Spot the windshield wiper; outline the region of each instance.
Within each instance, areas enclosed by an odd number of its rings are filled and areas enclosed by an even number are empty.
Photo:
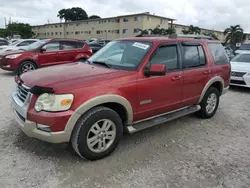
[[[94,61],[91,63],[96,64],[97,64],[105,66],[109,68],[113,67],[111,65],[104,62],[98,61]]]

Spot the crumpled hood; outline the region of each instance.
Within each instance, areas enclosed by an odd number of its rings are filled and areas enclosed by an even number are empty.
[[[21,75],[20,77],[24,84],[30,87],[36,86],[49,87],[53,88],[56,91],[62,90],[66,87],[68,89],[73,87],[78,88],[83,86],[83,84],[92,84],[97,82],[127,75],[132,74],[132,71],[127,71],[112,69],[97,65],[92,65],[81,63],[73,63],[42,68],[37,70],[28,72]]]

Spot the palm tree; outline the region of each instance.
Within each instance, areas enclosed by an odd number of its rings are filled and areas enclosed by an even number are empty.
[[[234,26],[230,26],[229,28],[225,29],[224,34],[225,35],[226,35],[225,43],[230,42],[231,45],[235,45],[238,42],[242,42],[243,38],[243,34],[244,32],[242,28],[241,29],[240,25],[236,25]]]

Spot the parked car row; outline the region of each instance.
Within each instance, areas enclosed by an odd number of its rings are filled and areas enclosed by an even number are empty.
[[[44,40],[40,40],[30,45],[26,48],[21,50],[11,52],[11,51],[6,52],[0,56],[0,67],[5,70],[15,71],[16,73],[21,74],[28,71],[47,66],[56,65],[60,64],[71,63],[75,61],[84,61],[92,55],[92,50],[88,46],[88,44],[84,42],[79,40],[59,39],[46,39]]]

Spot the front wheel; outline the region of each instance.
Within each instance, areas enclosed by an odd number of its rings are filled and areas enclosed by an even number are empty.
[[[97,107],[92,109],[82,116],[77,123],[74,129],[71,140],[72,145],[74,149],[78,155],[86,159],[91,160],[97,160],[103,158],[107,156],[113,152],[117,146],[122,136],[123,130],[123,125],[122,121],[120,117],[116,112],[111,109],[104,107]]]
[[[18,73],[20,74],[33,70],[35,70],[37,67],[35,63],[31,61],[25,61],[21,63],[18,69]]]
[[[206,119],[213,117],[217,110],[218,109],[220,93],[219,92],[217,88],[212,87],[208,89],[208,90],[203,98],[202,102],[200,103],[201,107],[199,114],[202,118],[208,118]]]

